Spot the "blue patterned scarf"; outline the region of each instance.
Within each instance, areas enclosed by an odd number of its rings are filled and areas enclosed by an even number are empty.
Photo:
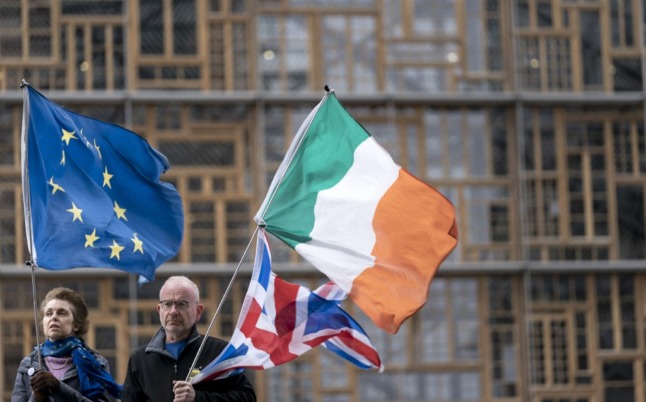
[[[46,341],[41,347],[41,354],[44,356],[50,356],[59,357],[71,355],[74,363],[77,369],[81,388],[81,393],[88,398],[93,399],[102,394],[106,390],[114,397],[119,398],[122,390],[122,386],[116,382],[108,372],[102,369],[101,364],[88,349],[80,339],[75,336],[72,336],[61,340],[55,341]]]

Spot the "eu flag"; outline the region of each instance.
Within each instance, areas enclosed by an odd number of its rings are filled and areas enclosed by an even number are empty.
[[[183,234],[183,211],[181,198],[173,185],[160,181],[160,177],[170,166],[165,156],[150,146],[146,140],[129,130],[66,110],[52,102],[25,83],[23,91],[24,102],[22,140],[23,194],[28,245],[33,261],[37,266],[50,270],[62,270],[80,267],[94,267],[113,268],[140,275],[150,281],[154,279],[155,269],[178,253]]]

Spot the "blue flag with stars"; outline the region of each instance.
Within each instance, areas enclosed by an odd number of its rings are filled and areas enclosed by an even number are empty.
[[[144,138],[124,128],[69,111],[55,104],[25,83],[23,89],[24,101],[22,139],[22,159],[23,195],[28,246],[33,262],[39,267],[50,270],[63,270],[80,267],[114,268],[139,275],[152,282],[155,270],[163,263],[177,254],[183,237],[183,211],[181,198],[173,185],[160,181],[160,177],[170,166],[165,156],[150,146]]]

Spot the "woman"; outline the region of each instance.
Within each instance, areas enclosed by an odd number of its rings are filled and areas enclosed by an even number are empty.
[[[108,401],[107,392],[119,399],[122,385],[117,384],[110,374],[106,359],[86,346],[83,339],[89,328],[88,308],[82,297],[71,289],[59,287],[49,291],[41,304],[43,330],[47,339],[40,347],[40,354],[44,364],[38,363],[38,353],[36,349],[20,362],[11,401],[15,402],[82,401]]]

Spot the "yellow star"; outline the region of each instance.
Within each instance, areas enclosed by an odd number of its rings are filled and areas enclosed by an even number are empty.
[[[73,135],[76,133],[74,131],[70,132],[64,129],[62,129],[63,135],[61,140],[66,142],[66,145],[69,145],[70,140],[73,139],[79,139]]]
[[[83,222],[82,215],[83,210],[78,208],[77,207],[72,201],[72,207],[71,209],[67,209],[67,212],[69,212],[73,214],[73,222],[78,219],[79,220],[82,222]]]
[[[111,189],[111,185],[110,181],[113,176],[114,175],[110,174],[109,173],[106,166],[104,171],[103,174],[103,179],[104,179],[103,183],[103,187],[105,187],[107,184],[107,187]]]
[[[66,159],[65,157],[65,153],[63,150],[62,155],[62,157],[60,163],[60,165],[64,166],[65,164]]]
[[[102,159],[102,155],[100,149],[100,148],[96,143],[96,139],[94,139],[94,147],[98,153],[100,159]]]
[[[56,191],[66,192],[65,191],[60,185],[59,185],[53,182],[53,176],[52,176],[49,181],[48,184],[53,187],[52,194],[52,195],[56,193]]]
[[[143,242],[139,239],[138,238],[136,233],[133,234],[134,237],[130,239],[132,240],[134,244],[134,248],[133,253],[140,251],[142,255],[143,253],[144,255],[143,246]]]
[[[99,239],[101,238],[97,236],[96,235],[96,229],[94,228],[93,232],[89,235],[85,235],[86,240],[85,244],[85,248],[90,247],[94,247],[94,242]]]
[[[119,245],[114,239],[113,241],[113,245],[108,247],[112,250],[112,252],[110,258],[111,259],[115,257],[116,257],[117,260],[120,260],[120,253],[124,248],[124,247]]]
[[[113,209],[117,215],[117,217],[125,220],[126,222],[127,220],[127,219],[125,215],[126,209],[121,208],[115,200],[114,204],[114,208]]]

